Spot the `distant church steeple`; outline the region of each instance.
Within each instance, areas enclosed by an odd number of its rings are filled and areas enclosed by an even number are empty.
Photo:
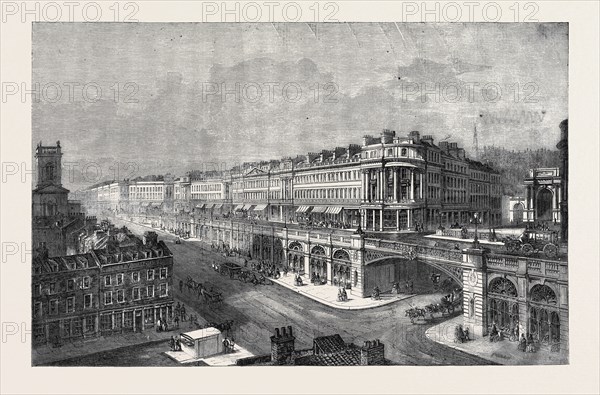
[[[62,155],[60,141],[56,141],[56,146],[43,146],[41,142],[37,145],[35,157],[37,160],[37,171],[38,175],[37,180],[37,187],[47,186],[49,185],[62,186],[62,180],[61,163]]]

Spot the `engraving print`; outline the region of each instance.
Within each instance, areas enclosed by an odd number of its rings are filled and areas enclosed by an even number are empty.
[[[34,179],[32,189],[32,364],[38,366],[143,366],[560,365],[569,363],[568,236],[568,23],[33,23],[32,78],[38,94],[32,104]]]

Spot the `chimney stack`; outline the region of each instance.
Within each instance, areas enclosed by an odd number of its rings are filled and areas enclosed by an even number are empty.
[[[275,328],[275,335],[271,337],[271,361],[276,365],[283,365],[289,362],[292,358],[293,353],[295,349],[295,338],[292,332],[292,326],[287,326],[289,327]]]
[[[384,344],[379,341],[381,340],[377,339],[373,341],[366,341],[363,346],[360,350],[360,364],[363,366],[378,365],[382,365],[385,363]]]

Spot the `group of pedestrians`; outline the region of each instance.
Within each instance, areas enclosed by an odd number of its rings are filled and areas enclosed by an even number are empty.
[[[173,336],[172,335],[169,342],[171,351],[182,351],[180,338],[178,337],[176,338]]]

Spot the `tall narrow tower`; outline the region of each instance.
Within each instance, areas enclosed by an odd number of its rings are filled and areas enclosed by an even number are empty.
[[[37,147],[35,156],[37,160],[37,171],[38,175],[37,180],[37,188],[51,185],[58,186],[62,186],[61,163],[62,155],[60,143],[58,140],[55,146],[42,146],[41,142]]]
[[[474,122],[473,142],[473,148],[476,161],[477,160],[479,160],[479,155],[478,136],[477,132],[476,119]]]

